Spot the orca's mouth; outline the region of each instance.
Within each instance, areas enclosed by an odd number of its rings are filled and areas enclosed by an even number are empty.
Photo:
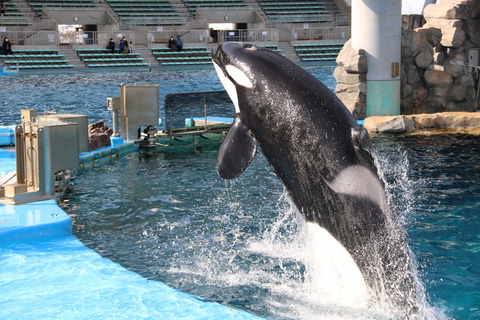
[[[212,50],[212,60],[214,63],[215,64],[223,70],[225,65],[226,65],[225,58],[226,58],[225,53],[222,52],[221,45],[219,45],[219,46],[213,49]]]
[[[233,42],[230,42],[219,45],[217,48],[212,49],[212,60],[219,66],[223,68],[230,63],[230,57],[236,56],[239,52],[237,51],[241,50],[254,51],[258,49],[258,47],[254,45],[249,43]],[[229,53],[225,52],[228,51]]]
[[[217,74],[220,81],[227,92],[231,100],[234,105],[237,114],[240,112],[237,91],[235,85],[228,77],[228,73],[226,69],[227,64],[225,59],[228,59],[226,55],[222,50],[222,45],[219,45],[216,50],[212,50],[212,61]]]

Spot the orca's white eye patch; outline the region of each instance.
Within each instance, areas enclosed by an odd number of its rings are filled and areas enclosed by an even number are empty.
[[[247,88],[252,88],[253,84],[246,74],[238,68],[232,65],[226,65],[226,70],[228,74],[237,84]]]

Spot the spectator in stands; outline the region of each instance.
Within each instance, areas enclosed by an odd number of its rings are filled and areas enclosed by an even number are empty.
[[[111,37],[107,46],[107,49],[110,49],[112,54],[115,52],[115,43]]]
[[[183,42],[180,37],[180,35],[177,35],[177,38],[175,42],[176,48],[179,53],[183,48]]]
[[[6,14],[7,8],[3,2],[4,1],[0,2],[0,16],[4,16],[5,12]]]
[[[130,53],[134,53],[134,46],[132,41],[130,41],[128,47],[129,54]]]
[[[125,43],[123,39],[121,39],[119,45],[119,53],[123,53],[125,49]]]
[[[168,42],[168,47],[173,51],[175,51],[176,50],[175,41],[174,37],[172,35]]]
[[[6,55],[10,54],[10,55],[14,54],[12,52],[11,46],[12,46],[8,38],[4,38],[4,40],[2,46],[3,54]]]
[[[218,42],[218,31],[213,29],[214,28],[210,28],[210,32],[211,42],[214,43]]]
[[[123,40],[124,44],[124,48],[123,53],[125,54],[129,53],[129,44],[127,40],[126,40],[124,36]]]

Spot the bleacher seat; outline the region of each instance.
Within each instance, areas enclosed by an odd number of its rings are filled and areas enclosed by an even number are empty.
[[[338,14],[338,10],[335,5],[331,3],[333,0],[323,0],[325,1],[314,0],[258,0],[259,5],[270,20],[274,22],[291,23],[301,23],[324,22],[328,22],[332,20],[334,14]]]
[[[87,67],[121,67],[144,66],[148,66],[148,63],[144,62],[144,59],[140,57],[138,53],[130,53],[126,54],[120,53],[111,53],[111,50],[107,49],[99,48],[87,48],[85,49],[77,49],[76,51],[79,58],[85,63]]]
[[[335,61],[338,54],[343,47],[344,43],[311,43],[309,44],[295,44],[294,48],[297,54],[301,61]]]
[[[58,51],[53,49],[46,49],[44,50],[40,49],[38,50],[13,50],[13,55],[0,55],[0,59],[11,69],[42,69],[73,68],[74,66],[70,64],[65,58],[64,55],[58,54]]]
[[[69,9],[74,10],[87,10],[96,7],[93,0],[27,0],[27,2],[32,9],[37,15],[41,15],[43,10],[47,8],[50,10],[58,9],[67,10]]]
[[[193,16],[198,8],[207,9],[220,9],[222,10],[227,8],[228,10],[235,9],[240,9],[247,8],[247,3],[243,0],[182,0],[184,4]]]
[[[4,5],[5,5],[7,9],[4,15],[0,17],[0,26],[24,26],[28,25],[28,22],[24,15],[24,13],[19,10],[13,2],[5,2],[4,0]]]
[[[211,64],[211,52],[205,47],[185,47],[179,52],[164,47],[164,48],[151,48],[152,55],[156,58],[160,65],[198,65]]]
[[[122,21],[127,24],[148,25],[181,25],[185,22],[177,12],[173,6],[170,0],[106,0],[107,3]]]

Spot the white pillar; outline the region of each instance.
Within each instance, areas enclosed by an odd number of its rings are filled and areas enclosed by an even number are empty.
[[[378,115],[398,115],[400,112],[400,73],[401,51],[401,0],[352,0],[352,47],[355,49],[362,49],[366,52],[368,66],[367,81],[367,116]]]

